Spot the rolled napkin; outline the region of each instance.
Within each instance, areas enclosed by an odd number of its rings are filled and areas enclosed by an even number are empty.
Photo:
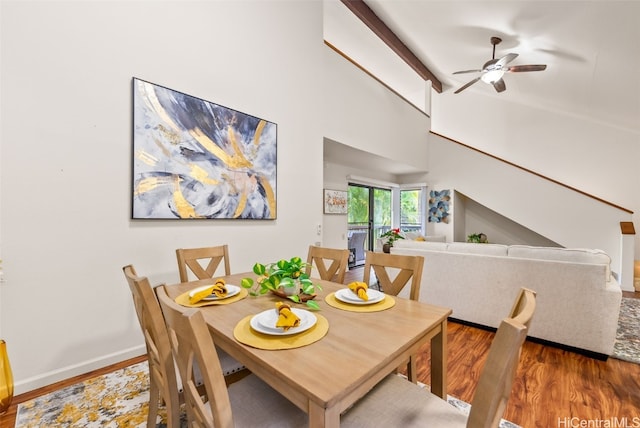
[[[348,288],[352,291],[360,298],[365,301],[368,301],[368,297],[367,293],[368,287],[366,283],[362,282],[353,282],[349,284],[348,283]]]
[[[228,290],[227,290],[225,281],[221,278],[220,278],[216,280],[212,290],[212,293],[216,295],[218,298],[222,298],[227,296]]]
[[[293,327],[296,327],[300,325],[300,319],[291,309],[290,305],[282,302],[276,302],[276,309],[278,312],[278,319],[275,326],[281,328],[285,331]]]
[[[190,293],[189,298],[189,303],[194,304],[200,302],[204,298],[214,293],[218,297],[224,297],[227,295],[227,291],[224,279],[218,279],[213,285],[205,286],[198,288],[194,289],[192,293]]]

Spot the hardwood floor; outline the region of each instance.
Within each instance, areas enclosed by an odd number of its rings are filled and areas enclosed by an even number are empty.
[[[614,426],[640,427],[640,365],[610,358],[606,361],[600,361],[559,349],[530,342],[525,342],[516,379],[505,413],[503,417],[525,428],[567,428],[583,426],[597,427]],[[491,332],[451,322],[448,326],[448,394],[471,403],[477,380],[493,336]],[[95,376],[144,360],[142,356],[15,397],[8,413],[0,417],[0,428],[14,428],[17,404]],[[429,347],[425,344],[418,358],[418,379],[429,385]],[[345,283],[362,279],[362,268],[347,271]],[[640,298],[640,293],[624,292],[625,297]]]

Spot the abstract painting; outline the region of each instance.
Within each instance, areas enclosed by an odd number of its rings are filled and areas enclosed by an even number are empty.
[[[133,84],[133,192],[132,219],[276,219],[277,124],[192,96],[135,78]]]
[[[440,191],[432,190],[430,193],[428,203],[429,206],[428,221],[434,223],[449,223],[449,217],[450,190],[444,190]]]

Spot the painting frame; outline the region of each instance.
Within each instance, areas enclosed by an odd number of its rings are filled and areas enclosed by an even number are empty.
[[[132,133],[132,194],[131,219],[179,220],[188,219],[230,219],[277,220],[277,124],[273,122],[179,91],[134,77],[132,81],[133,114]]]
[[[323,202],[324,207],[323,212],[325,214],[333,214],[344,215],[348,213],[348,207],[347,200],[348,196],[347,191],[340,190],[324,189]]]

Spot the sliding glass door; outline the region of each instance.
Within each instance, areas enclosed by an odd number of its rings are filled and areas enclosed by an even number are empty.
[[[376,239],[383,233],[391,228],[392,199],[391,198],[391,190],[356,184],[348,184],[348,218],[349,248],[354,254],[352,258],[355,265],[364,264],[364,250],[375,250]]]

